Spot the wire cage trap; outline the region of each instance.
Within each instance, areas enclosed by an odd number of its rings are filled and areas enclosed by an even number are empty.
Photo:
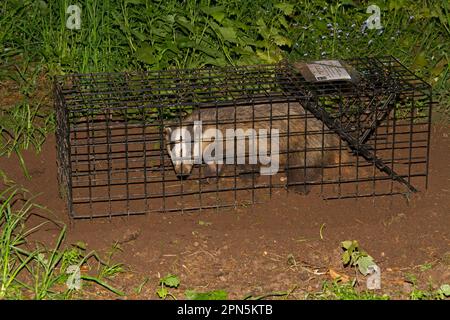
[[[158,212],[198,210],[244,205],[269,200],[273,193],[280,189],[306,194],[310,192],[319,193],[326,199],[403,194],[427,187],[428,176],[432,96],[431,87],[412,73],[393,57],[348,59],[341,63],[352,76],[348,79],[316,79],[312,81],[302,72],[303,64],[285,62],[273,65],[228,67],[125,73],[72,74],[58,77],[55,82],[55,103],[57,118],[57,148],[58,174],[61,193],[66,199],[70,216],[74,218],[106,217]]]

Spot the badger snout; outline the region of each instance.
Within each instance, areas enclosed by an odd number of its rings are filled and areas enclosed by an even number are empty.
[[[177,174],[177,178],[180,180],[185,180],[191,175],[187,173],[185,174]]]
[[[192,170],[192,166],[186,165],[176,165],[175,167],[175,171],[176,175],[179,180],[183,180],[187,179],[190,175]]]

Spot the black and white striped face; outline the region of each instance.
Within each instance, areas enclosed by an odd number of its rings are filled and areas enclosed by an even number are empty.
[[[185,179],[189,177],[192,171],[194,162],[192,156],[192,152],[193,144],[191,131],[186,127],[178,127],[174,129],[170,128],[165,128],[164,132],[166,148],[171,160],[175,173],[179,179]]]

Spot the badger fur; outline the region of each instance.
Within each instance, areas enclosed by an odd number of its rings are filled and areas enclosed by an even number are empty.
[[[254,129],[257,133],[260,128],[266,130],[279,129],[279,168],[285,171],[289,189],[303,193],[309,193],[310,187],[303,183],[318,181],[322,173],[322,167],[332,164],[345,163],[348,159],[348,153],[343,149],[345,145],[336,134],[332,132],[320,121],[310,115],[306,115],[304,108],[298,102],[282,103],[228,106],[208,108],[197,108],[193,113],[181,120],[181,125],[166,127],[164,131],[166,148],[170,156],[176,175],[181,179],[187,179],[192,171],[194,164],[193,160],[174,160],[174,156],[183,152],[183,148],[195,148],[195,144],[187,145],[183,144],[182,132],[189,132],[191,137],[195,135],[193,122],[202,120],[202,131],[205,132],[212,128],[224,132],[228,129]],[[229,162],[222,163],[215,161],[207,163],[206,177],[220,176]],[[217,138],[203,134],[201,146],[202,153]],[[250,164],[247,160],[240,164],[232,163],[238,166],[241,172],[246,172],[250,168],[261,167],[261,164]],[[190,150],[191,154],[196,153]]]

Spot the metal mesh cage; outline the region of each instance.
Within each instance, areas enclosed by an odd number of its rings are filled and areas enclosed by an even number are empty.
[[[154,212],[181,211],[239,206],[268,200],[279,188],[304,194],[311,192],[319,193],[326,199],[402,194],[427,187],[432,96],[431,87],[413,74],[393,57],[348,60],[344,62],[358,75],[353,81],[307,82],[295,64],[285,62],[273,65],[193,69],[127,73],[74,74],[58,77],[55,82],[57,122],[57,149],[60,189],[67,202],[70,215],[74,218],[106,217]],[[278,159],[275,167],[273,160],[273,154]]]

